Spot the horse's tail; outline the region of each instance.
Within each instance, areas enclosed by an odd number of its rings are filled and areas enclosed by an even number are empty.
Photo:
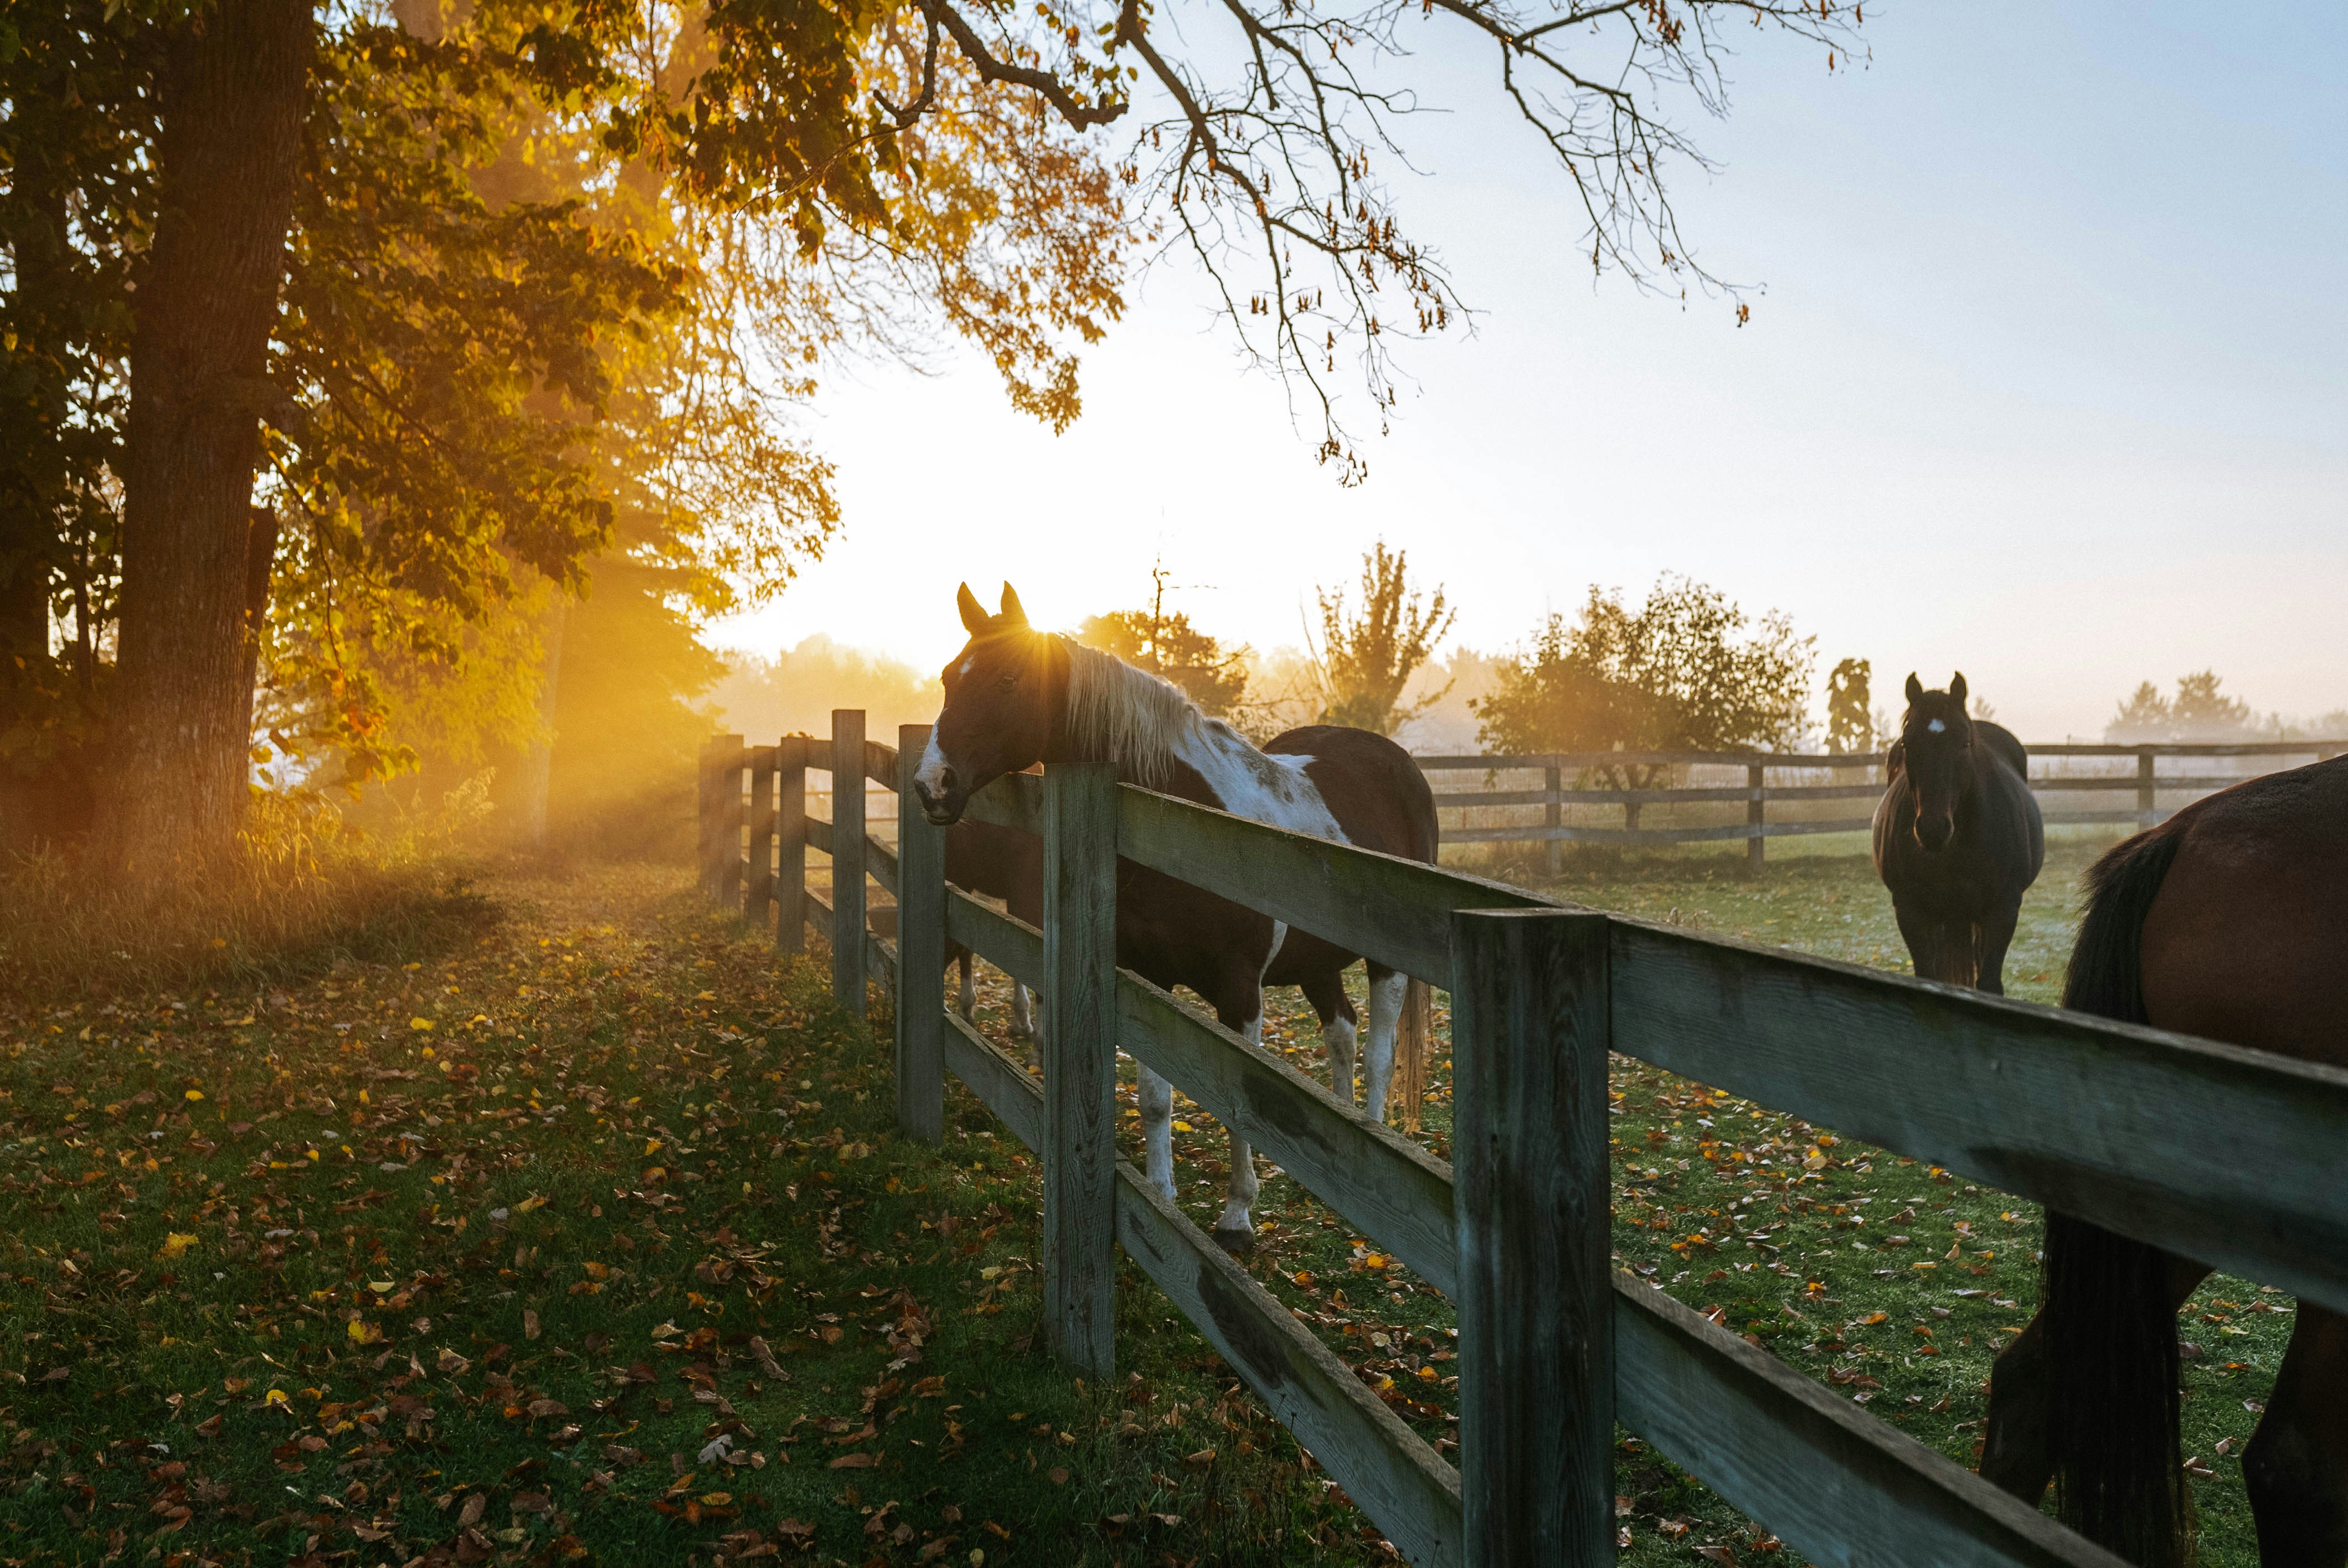
[[[2060,1516],[2067,1525],[2145,1568],[2173,1568],[2184,1562],[2190,1505],[2181,1476],[2178,1337],[2165,1253],[2152,1246],[2052,1209],[2045,1215],[2041,1323],[2050,1368],[2049,1438]],[[2102,857],[2088,875],[2089,901],[2069,965],[2064,1000],[2066,1008],[2123,1021],[2147,1022],[2141,983],[2140,942],[2145,917],[2177,854],[2178,834],[2154,831],[2128,840]]]
[[[1426,1074],[1426,1059],[1431,1035],[1431,989],[1426,982],[1414,977],[1407,979],[1396,1030],[1395,1051],[1395,1082],[1400,1103],[1402,1131],[1414,1132],[1421,1129]]]

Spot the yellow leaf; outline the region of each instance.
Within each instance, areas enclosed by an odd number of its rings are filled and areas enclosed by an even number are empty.
[[[190,1089],[185,1093],[185,1099],[190,1102],[201,1102],[205,1097],[200,1090]]]
[[[287,1407],[290,1403],[287,1394],[282,1389],[272,1388],[265,1396],[263,1404]]]
[[[549,1201],[546,1197],[533,1194],[515,1205],[516,1211],[520,1213],[527,1213],[545,1205]]]
[[[166,1241],[159,1251],[158,1256],[166,1259],[175,1259],[182,1255],[199,1241],[199,1235],[190,1233],[169,1233]]]
[[[1190,1123],[1181,1120],[1175,1120],[1172,1124],[1174,1130],[1187,1132],[1194,1131]]]
[[[696,994],[695,1000],[713,1001],[718,999],[714,992],[708,990],[705,990]]]
[[[656,1153],[664,1146],[662,1141],[657,1139],[648,1139],[644,1153],[647,1155]]]
[[[429,1032],[435,1026],[431,1020],[421,1017],[413,1017],[409,1021],[409,1028],[414,1031]]]
[[[361,1320],[355,1319],[346,1324],[346,1333],[353,1342],[359,1345],[366,1345],[378,1341],[384,1337],[380,1329]]]

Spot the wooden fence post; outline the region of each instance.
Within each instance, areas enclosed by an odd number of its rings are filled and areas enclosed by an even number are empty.
[[[805,952],[806,815],[806,771],[808,762],[808,737],[794,735],[782,737],[777,743],[776,835],[778,865],[774,881],[775,945],[778,953],[795,956]]]
[[[705,752],[702,862],[705,897],[730,914],[739,911],[742,810],[741,799],[744,740],[740,734],[723,734],[711,738]]]
[[[2157,819],[2156,771],[2156,755],[2152,746],[2139,746],[2137,753],[2137,826],[2141,828],[2152,825]]]
[[[831,715],[831,838],[833,987],[835,1003],[860,1019],[867,1016],[864,934],[866,929],[865,715],[862,710],[834,710]]]
[[[1117,782],[1111,766],[1087,764],[1048,765],[1045,776],[1045,976],[1043,1183],[1043,1255],[1046,1331],[1055,1352],[1086,1373],[1105,1380],[1114,1368],[1117,994],[1116,949]]]
[[[1457,1211],[1458,1218],[1459,1436],[1465,1554],[1467,1568],[1496,1568],[1537,1563],[1598,1568],[1614,1562],[1612,1465],[1614,1410],[1608,1092],[1610,1010],[1608,919],[1603,914],[1513,910],[1457,912],[1452,920]]]
[[[744,891],[743,917],[750,923],[762,925],[772,917],[774,832],[776,827],[775,786],[777,776],[777,747],[764,746],[751,751],[749,764],[747,872]]]
[[[914,777],[928,743],[929,726],[903,724],[898,731],[899,781],[897,990],[894,1006],[896,1103],[898,1123],[906,1135],[933,1144],[942,1143],[944,1087],[943,1027],[940,979],[945,955],[944,830],[931,824],[915,804]]]
[[[1747,784],[1754,793],[1747,804],[1746,822],[1756,829],[1766,821],[1765,803],[1759,793],[1765,786],[1765,768],[1757,763],[1747,767]],[[1750,869],[1757,871],[1764,866],[1766,858],[1766,839],[1756,832],[1747,842],[1747,863]]]
[[[1551,797],[1545,805],[1544,825],[1554,830],[1561,825],[1561,804],[1554,797],[1562,786],[1562,773],[1560,767],[1552,765],[1544,769],[1544,788]],[[1562,867],[1562,841],[1553,836],[1546,844],[1546,869],[1552,877],[1560,875]]]

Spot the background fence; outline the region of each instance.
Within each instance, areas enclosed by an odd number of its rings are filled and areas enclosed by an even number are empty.
[[[1558,845],[1568,842],[1647,845],[1744,839],[1751,865],[1762,865],[1770,837],[1867,831],[1884,786],[1884,753],[1612,753],[1526,756],[1424,755],[1415,759],[1436,790],[1444,843],[1547,843],[1550,869],[1559,866]],[[2047,823],[2151,825],[2194,798],[2262,773],[2348,752],[2348,739],[2237,744],[2030,745],[2031,783]],[[1668,769],[1671,786],[1618,788],[1607,776]],[[1445,774],[1484,774],[1485,788],[1445,787]]]
[[[1041,1155],[1046,1332],[1056,1353],[1096,1377],[1113,1367],[1114,1246],[1123,1247],[1413,1563],[1598,1565],[1612,1560],[1613,1429],[1628,1427],[1811,1562],[2118,1566],[2119,1561],[1611,1263],[1609,1052],[1620,1051],[1857,1140],[1932,1163],[2343,1310],[2348,1302],[2348,1072],[1554,903],[1501,884],[1292,834],[1118,784],[1098,764],[1003,778],[972,799],[969,815],[1035,835],[1045,866],[1045,927],[1029,927],[943,883],[943,833],[911,815],[893,847],[867,834],[862,789],[837,790],[829,823],[806,814],[806,772],[897,783],[926,737],[905,730],[896,750],[865,743],[860,712],[836,712],[833,737],[753,748],[724,736],[704,755],[702,884],[796,952],[808,925],[829,936],[836,998],[860,1014],[870,973],[894,987],[897,1117],[909,1137],[942,1139],[949,1071]],[[1461,1463],[1449,1466],[1290,1312],[1117,1156],[1114,1097],[1118,1049],[1156,1070],[1457,1304]],[[1118,859],[1163,871],[1451,992],[1456,1169],[1114,960]],[[949,936],[1040,991],[1045,1010],[1042,1082],[946,1009],[941,981]],[[868,926],[867,877],[896,897],[895,943]],[[829,897],[806,886],[808,852],[829,854]]]

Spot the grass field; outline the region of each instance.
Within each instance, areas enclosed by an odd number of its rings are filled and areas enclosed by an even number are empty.
[[[317,964],[269,987],[15,1005],[0,1013],[0,1563],[716,1562],[1180,1564],[1392,1562],[1375,1533],[1145,1282],[1121,1278],[1117,1380],[1092,1388],[1059,1370],[1038,1345],[1033,1160],[957,1089],[942,1152],[892,1137],[884,1050],[830,1008],[816,965],[778,966],[752,933],[697,908],[682,873],[633,869],[484,883],[497,917],[460,937],[420,934],[416,949]],[[2026,1208],[1622,1061],[1616,1240],[1623,1261],[1956,1459],[1971,1459],[1993,1350],[2032,1310],[2036,1215]],[[1439,1445],[1454,1406],[1448,1303],[1274,1174],[1252,1269]],[[1865,861],[1821,856],[1781,861],[1751,881],[1727,858],[1578,863],[1563,889],[1586,901],[1889,967],[1903,959]],[[2291,1325],[2288,1298],[2217,1280],[2195,1303],[2186,1409],[2208,1563],[2253,1562],[2236,1458]],[[1777,1549],[1659,1458],[1627,1442],[1617,1471],[1630,1562],[1726,1561]],[[2052,858],[2009,970],[2016,995],[2052,997],[2084,844]],[[1188,1206],[1210,1218],[1222,1179],[1220,1134],[1184,1106],[1177,1149]],[[1278,996],[1266,1040],[1318,1071],[1317,1030]],[[1448,1071],[1437,1053],[1427,1142],[1446,1152]],[[982,1020],[1003,1025],[999,980]]]

